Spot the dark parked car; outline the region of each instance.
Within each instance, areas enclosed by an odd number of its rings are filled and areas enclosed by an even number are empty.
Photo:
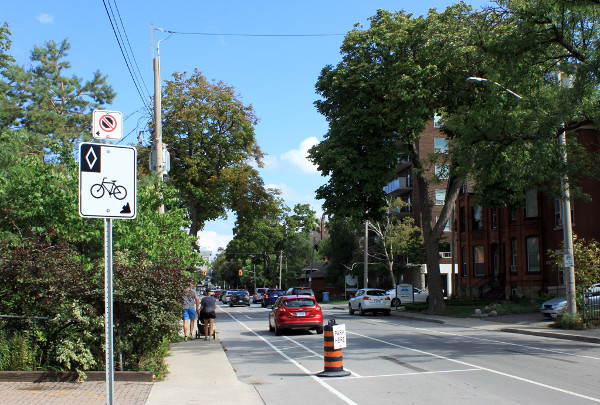
[[[279,336],[285,329],[313,329],[319,334],[323,334],[323,318],[322,311],[315,298],[307,295],[286,295],[278,298],[269,314],[269,330]]]
[[[275,301],[285,293],[284,290],[278,289],[268,289],[265,293],[263,297],[262,303],[262,307],[264,308],[275,303]]]
[[[291,287],[286,291],[285,295],[308,295],[314,297],[315,295],[313,291],[310,287]]]
[[[244,305],[249,306],[250,304],[250,299],[249,292],[244,290],[240,291],[234,291],[231,295],[230,299],[229,300],[229,306],[232,307],[236,305]]]

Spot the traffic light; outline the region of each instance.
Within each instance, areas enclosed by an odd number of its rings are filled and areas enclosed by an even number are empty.
[[[206,269],[205,269],[203,269],[203,275],[205,275],[206,277],[207,271]]]
[[[242,276],[243,273],[242,269],[239,269],[238,271],[238,275],[241,276]]]

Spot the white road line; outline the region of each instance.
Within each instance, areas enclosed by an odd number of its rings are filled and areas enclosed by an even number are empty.
[[[350,405],[359,405],[337,390],[332,387],[328,384],[323,381],[323,379],[316,376],[303,366],[280,350],[275,346],[268,341],[235,317],[225,310],[222,310],[227,314],[246,329],[264,342],[283,357],[285,358],[326,389],[346,403]]]
[[[492,343],[502,344],[543,351],[552,353],[584,358],[589,359],[596,360],[600,360],[600,358],[591,356],[565,352],[555,350],[532,346],[509,342],[485,338],[473,336],[459,334],[457,333],[434,330],[423,328],[415,327],[407,325],[402,325],[412,329],[430,332],[447,335],[476,340],[479,340]]]
[[[351,334],[375,341],[395,347],[427,355],[452,362],[473,368],[478,368],[492,373],[510,378],[556,391],[577,397],[600,403],[600,398],[596,398],[577,393],[542,383],[492,369],[478,366],[473,364],[450,358],[433,353],[396,344],[372,337],[353,332],[346,331],[347,334]]]
[[[352,377],[350,376],[343,377],[339,377],[339,379],[345,379],[368,378],[377,378],[388,377],[407,376],[414,375],[433,374],[454,373],[476,371],[486,371],[480,368],[470,368],[468,369],[451,370],[433,371],[413,372],[393,374],[387,374],[367,376]]]

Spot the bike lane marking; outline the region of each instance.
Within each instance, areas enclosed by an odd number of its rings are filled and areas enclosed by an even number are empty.
[[[222,310],[247,330],[260,339],[270,347],[276,352],[293,364],[301,370],[308,376],[318,383],[330,392],[339,398],[346,403],[350,405],[359,405],[353,401],[337,390],[325,382],[322,378],[318,377],[313,373],[298,362],[286,354],[270,342],[250,328],[243,322],[239,320],[234,316],[230,314],[227,310],[223,309]]]
[[[489,372],[495,374],[527,383],[577,397],[600,403],[600,398],[595,398],[546,384],[507,373],[489,368],[480,366],[470,363],[440,355],[434,353],[397,344],[373,337],[354,332],[347,332],[347,333],[388,345],[394,347],[400,348],[409,351],[411,351],[456,363],[471,368]]]
[[[557,354],[594,360],[600,360],[600,358],[592,356],[573,353],[533,346],[505,341],[461,334],[457,333],[417,327],[406,325],[402,325],[405,327],[416,330],[446,335],[458,338],[475,340],[502,345],[512,346],[535,350]]]

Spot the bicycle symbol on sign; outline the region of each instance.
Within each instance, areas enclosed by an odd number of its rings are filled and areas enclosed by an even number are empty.
[[[126,197],[127,191],[124,186],[116,185],[116,180],[106,181],[107,177],[103,177],[102,183],[92,185],[90,191],[92,196],[97,199],[102,198],[107,191],[109,196],[114,196],[118,200],[122,200]]]

